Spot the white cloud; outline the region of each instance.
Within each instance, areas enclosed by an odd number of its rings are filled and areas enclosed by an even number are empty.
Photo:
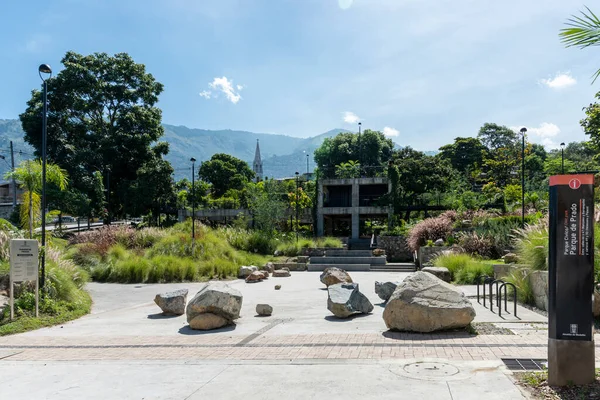
[[[576,79],[571,76],[569,72],[565,73],[558,73],[554,78],[548,79],[540,79],[540,83],[550,88],[555,89],[561,89],[569,87],[574,85],[577,83]]]
[[[209,83],[209,87],[214,90],[221,91],[226,96],[228,100],[235,104],[236,104],[241,100],[241,96],[239,93],[240,89],[238,84],[237,92],[233,85],[233,81],[228,79],[228,78],[224,76],[220,78],[214,78],[213,82]]]
[[[552,123],[542,122],[538,128],[532,127],[527,127],[527,134],[535,136],[542,138],[548,138],[557,136],[561,131],[559,127],[555,124]],[[510,127],[514,132],[519,133],[522,126],[516,127]]]
[[[338,4],[341,9],[344,10],[348,9],[352,6],[353,2],[353,0],[338,0]]]
[[[204,90],[198,94],[203,98],[210,99],[214,97],[218,97],[218,92],[224,93],[228,100],[235,104],[237,104],[242,98],[239,92],[245,87],[245,86],[237,84],[234,89],[233,81],[224,76],[220,78],[215,77],[211,83],[209,83],[210,90]]]
[[[393,128],[385,126],[383,130],[383,134],[388,137],[395,137],[399,136],[399,131]]]
[[[343,121],[350,124],[355,124],[362,120],[355,114],[353,112],[347,111],[343,113]]]

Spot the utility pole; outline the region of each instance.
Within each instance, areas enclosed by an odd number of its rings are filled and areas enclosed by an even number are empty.
[[[16,181],[13,174],[12,179],[13,199],[13,209],[17,206],[17,202]],[[11,162],[11,172],[14,172],[15,168],[14,161],[14,154],[13,143],[14,142],[10,141]]]

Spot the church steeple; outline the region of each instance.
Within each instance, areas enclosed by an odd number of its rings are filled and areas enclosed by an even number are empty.
[[[257,139],[257,141],[254,160],[253,163],[253,171],[255,172],[256,176],[256,180],[257,182],[262,180],[263,178],[263,166],[260,153],[259,143],[259,139]]]

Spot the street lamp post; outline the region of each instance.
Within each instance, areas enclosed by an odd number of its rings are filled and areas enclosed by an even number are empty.
[[[296,223],[295,227],[296,235],[296,241],[298,244],[298,237],[299,217],[299,172],[295,172],[296,178]]]
[[[565,143],[563,142],[560,143],[561,151],[561,169],[563,175],[564,173],[564,151]]]
[[[520,131],[522,138],[522,172],[521,177],[522,199],[522,228],[524,228],[525,222],[525,157],[525,135],[527,130],[524,126]]]
[[[192,164],[192,249],[193,251],[195,240],[195,165],[196,159],[192,157],[190,160]]]
[[[359,130],[358,134],[359,148],[359,162],[360,168],[362,171],[362,150],[361,131],[361,127],[362,123],[360,122],[358,122],[358,126]],[[359,172],[359,175],[363,175],[361,174]]]
[[[47,152],[47,115],[48,111],[47,88],[47,81],[52,77],[52,70],[50,66],[46,64],[41,64],[38,69],[39,75],[43,82],[43,92],[42,96],[43,106],[42,137],[42,179],[41,220],[41,244],[42,248],[41,263],[41,271],[40,286],[43,291],[45,284],[45,254],[46,234],[45,230],[46,226],[45,220],[46,214],[46,174]],[[41,74],[46,74],[46,79],[45,77]]]
[[[307,173],[306,178],[306,180],[308,180],[309,174],[309,155],[307,152],[306,157],[306,164],[307,168],[306,173]]]

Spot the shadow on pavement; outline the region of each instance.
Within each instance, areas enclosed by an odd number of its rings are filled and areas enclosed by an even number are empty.
[[[423,340],[421,341],[430,340],[444,340],[453,339],[472,338],[476,335],[471,334],[465,331],[458,330],[454,331],[440,331],[428,333],[405,332],[393,331],[389,330],[382,333],[385,338],[397,340]]]
[[[360,313],[358,314],[354,314],[346,318],[339,318],[334,315],[329,315],[324,317],[324,319],[330,322],[347,322],[364,317],[370,316],[373,315],[369,313],[369,314]]]
[[[180,328],[178,332],[181,334],[186,335],[201,335],[217,333],[222,332],[226,332],[235,330],[236,326],[235,323],[234,325],[230,325],[222,328],[210,330],[202,331],[204,330],[195,330],[190,328],[188,324]]]
[[[159,313],[155,313],[157,314],[150,314],[146,317],[149,319],[169,319],[181,317],[181,315],[167,314]]]

